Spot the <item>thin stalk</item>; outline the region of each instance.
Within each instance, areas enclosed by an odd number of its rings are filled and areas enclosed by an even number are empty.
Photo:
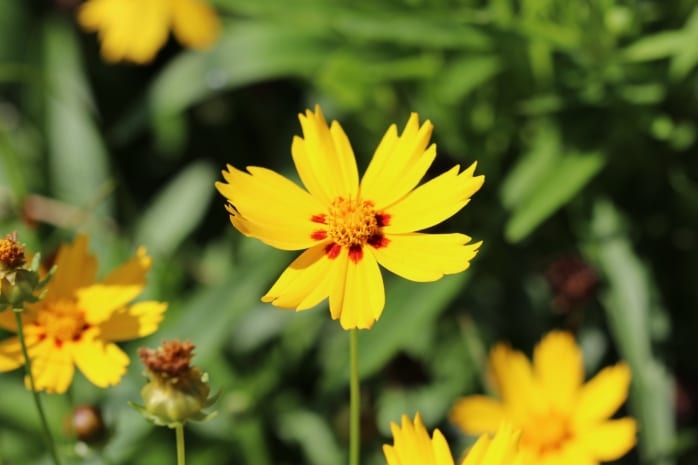
[[[61,465],[61,463],[56,448],[43,408],[39,394],[36,389],[31,366],[31,362],[24,337],[23,326],[21,316],[22,308],[18,309],[13,309],[16,321],[18,338],[20,343],[22,353],[25,360],[25,371],[30,383],[30,387],[33,397],[41,422],[44,435],[50,454],[55,465]]]
[[[359,465],[360,437],[360,385],[358,363],[358,330],[355,329],[350,331],[350,431],[349,454],[349,465]]]
[[[184,435],[183,424],[180,423],[175,426],[176,436],[177,462],[177,465],[185,465],[185,448]]]

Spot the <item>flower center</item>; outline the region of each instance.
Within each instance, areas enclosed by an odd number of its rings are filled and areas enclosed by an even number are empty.
[[[331,203],[327,217],[328,235],[335,243],[343,247],[362,246],[374,236],[380,233],[376,212],[373,207],[373,203],[368,201],[363,201],[359,199],[347,199],[339,197]]]
[[[390,220],[390,215],[375,210],[373,202],[359,199],[338,197],[330,204],[327,214],[314,215],[309,219],[315,223],[326,225],[325,229],[316,230],[310,235],[314,240],[323,241],[327,239],[331,241],[325,248],[326,255],[331,259],[337,258],[343,248],[348,249],[348,257],[357,264],[363,257],[363,247],[367,244],[375,248],[387,247],[389,240],[383,235],[382,228],[388,225]]]
[[[63,299],[52,302],[40,310],[37,316],[36,322],[45,329],[45,336],[54,338],[57,346],[61,346],[64,341],[76,341],[80,339],[82,332],[90,327],[85,320],[84,313],[75,307],[75,302],[67,299]]]
[[[567,416],[552,410],[548,412],[532,416],[524,428],[521,443],[522,447],[535,450],[540,457],[552,451],[559,450],[568,440],[572,438],[572,434]]]

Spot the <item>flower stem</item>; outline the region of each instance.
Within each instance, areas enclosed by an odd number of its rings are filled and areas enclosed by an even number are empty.
[[[175,426],[176,436],[177,462],[177,465],[185,465],[185,446],[183,424],[179,423]]]
[[[360,436],[360,385],[358,363],[358,330],[354,329],[350,331],[350,432],[349,455],[349,465],[359,465]]]
[[[56,448],[43,408],[39,394],[36,389],[31,366],[31,362],[26,345],[25,341],[21,316],[22,308],[17,309],[12,309],[15,315],[18,338],[20,343],[22,354],[25,360],[24,366],[26,375],[29,379],[30,387],[37,410],[40,418],[45,439],[51,456],[55,465],[61,465],[61,463]]]

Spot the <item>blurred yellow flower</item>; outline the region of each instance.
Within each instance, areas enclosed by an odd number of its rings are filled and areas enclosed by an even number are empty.
[[[394,440],[394,445],[384,445],[383,450],[388,465],[454,465],[454,461],[449,447],[442,433],[436,428],[431,439],[418,413],[412,423],[407,416],[402,416],[402,427],[392,422],[391,427]],[[503,424],[492,439],[487,435],[482,435],[461,461],[461,465],[523,465],[522,457],[518,452],[517,446],[519,435],[509,425]]]
[[[629,451],[636,444],[636,422],[633,418],[609,419],[627,398],[631,374],[625,362],[606,368],[584,385],[582,353],[571,334],[555,330],[545,336],[535,349],[532,366],[525,355],[503,344],[496,345],[491,352],[489,363],[495,387],[502,401],[479,395],[464,397],[457,402],[450,414],[450,419],[466,433],[475,434],[494,431],[503,420],[522,430],[520,446],[530,463],[549,465],[567,465],[573,463],[591,465],[618,459]]]
[[[101,387],[117,384],[125,372],[130,358],[113,342],[137,338],[153,333],[157,328],[167,307],[165,303],[150,301],[128,304],[145,288],[145,275],[151,265],[151,260],[142,247],[137,251],[137,255],[113,271],[101,281],[96,281],[97,259],[87,251],[87,238],[80,234],[72,244],[62,245],[56,259],[57,271],[47,286],[45,299],[26,306],[22,314],[25,337],[37,390],[59,393],[65,392],[72,380],[75,366],[94,384]],[[0,371],[9,371],[25,364],[17,336],[0,342]],[[5,312],[0,315],[0,327],[16,332],[16,324],[13,312]]]
[[[482,243],[470,243],[471,238],[463,234],[424,234],[415,232],[431,227],[449,218],[465,206],[484,181],[484,176],[474,176],[475,163],[461,173],[459,165],[416,188],[437,155],[435,144],[428,145],[433,127],[429,120],[420,125],[417,113],[411,115],[401,135],[394,124],[386,131],[360,183],[353,151],[345,132],[335,120],[329,128],[320,108],[299,115],[304,137],[294,136],[291,150],[294,163],[305,189],[274,172],[264,168],[251,166],[244,172],[229,165],[222,174],[226,182],[217,182],[216,187],[229,202],[227,208],[232,223],[241,233],[283,250],[305,250],[285,271],[262,299],[279,307],[300,310],[311,308],[328,297],[332,319],[339,319],[343,329],[370,328],[383,311],[385,296],[379,264],[403,278],[420,282],[435,281],[447,274],[459,273],[467,268]]]
[[[125,60],[141,64],[151,61],[160,48],[165,44],[171,28],[179,41],[186,46],[194,48],[205,48],[211,45],[218,37],[220,26],[219,19],[216,13],[208,4],[201,0],[89,0],[79,8],[78,21],[85,30],[98,32],[102,46],[101,50],[104,59],[110,62]]]

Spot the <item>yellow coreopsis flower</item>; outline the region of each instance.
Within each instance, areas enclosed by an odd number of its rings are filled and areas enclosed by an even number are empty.
[[[464,397],[457,402],[450,414],[451,420],[469,435],[494,431],[502,421],[510,422],[522,431],[520,447],[532,463],[547,465],[567,465],[573,463],[592,465],[620,458],[636,444],[636,422],[633,418],[609,419],[627,398],[631,372],[625,362],[606,368],[584,385],[584,379],[582,354],[573,337],[568,332],[554,331],[545,336],[535,349],[532,366],[525,355],[502,344],[496,345],[491,352],[489,363],[495,387],[502,400],[479,395]]]
[[[78,15],[78,21],[86,30],[98,32],[102,46],[101,51],[105,60],[112,62],[126,60],[142,64],[151,61],[159,49],[165,44],[171,28],[179,41],[186,46],[194,48],[204,48],[210,46],[216,39],[219,33],[220,25],[218,15],[208,4],[201,0],[89,0],[81,6]]]
[[[94,384],[101,387],[117,384],[125,372],[130,359],[114,342],[137,338],[153,333],[157,328],[167,307],[164,302],[146,301],[129,304],[145,287],[145,276],[151,265],[151,260],[143,248],[139,249],[136,256],[123,264],[100,281],[96,281],[97,259],[87,251],[87,237],[79,235],[72,244],[62,245],[56,257],[56,272],[46,288],[45,298],[37,303],[26,305],[22,314],[24,333],[37,390],[59,393],[65,392],[72,380],[75,366]],[[0,343],[0,371],[12,370],[24,364],[18,339],[13,337]],[[17,331],[14,315],[5,311],[0,316],[0,327],[12,331]]]
[[[428,120],[420,126],[418,115],[413,112],[401,135],[394,124],[389,128],[376,150],[363,178],[359,180],[354,154],[346,134],[335,120],[329,128],[320,108],[299,115],[303,136],[294,138],[291,150],[294,163],[305,189],[274,172],[264,168],[251,166],[244,172],[229,165],[223,175],[226,182],[217,182],[216,187],[229,201],[227,208],[233,225],[243,234],[285,251],[306,249],[284,272],[262,299],[282,308],[304,310],[313,307],[328,297],[332,319],[339,319],[343,329],[370,328],[380,316],[384,306],[385,295],[379,264],[403,278],[420,282],[435,281],[446,275],[466,270],[481,245],[464,234],[425,234],[417,232],[440,223],[460,210],[483,184],[484,176],[474,176],[475,163],[462,172],[458,165],[417,188],[436,155],[435,144],[428,145],[433,127]]]
[[[434,430],[433,436],[430,437],[418,413],[413,423],[407,416],[402,416],[402,425],[391,424],[394,441],[394,445],[384,445],[383,449],[387,465],[454,465],[454,460],[449,447],[443,435],[438,429]],[[508,425],[503,424],[492,439],[487,435],[482,435],[461,461],[459,465],[520,465],[524,463],[517,446],[519,434]]]

